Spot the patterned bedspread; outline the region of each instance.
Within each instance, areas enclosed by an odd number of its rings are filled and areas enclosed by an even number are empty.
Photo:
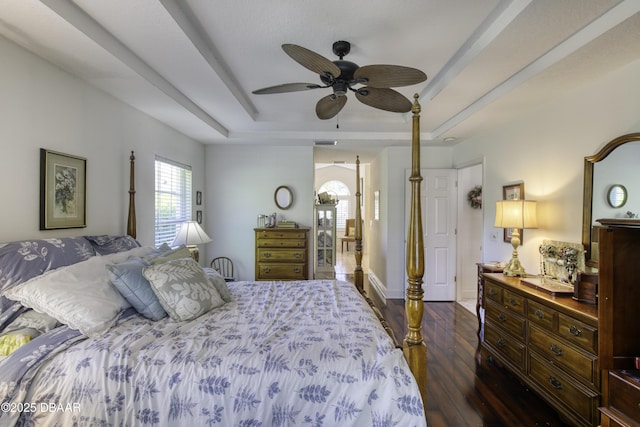
[[[418,388],[400,350],[396,349],[367,304],[351,284],[337,281],[301,281],[297,282],[237,282],[228,284],[234,300],[190,322],[177,323],[167,318],[155,322],[131,313],[101,338],[85,338],[64,327],[47,333],[15,352],[0,364],[0,425],[72,426],[168,426],[175,425],[208,426],[426,426]],[[59,350],[52,344],[56,339],[61,346]]]

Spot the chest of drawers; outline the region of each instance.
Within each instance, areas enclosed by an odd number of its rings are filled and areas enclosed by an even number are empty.
[[[255,280],[308,280],[308,228],[255,228]]]
[[[485,335],[482,344],[483,351],[511,371],[536,392],[568,420],[576,426],[595,426],[599,424],[600,378],[597,351],[598,328],[597,307],[575,301],[569,297],[554,297],[544,292],[521,284],[518,278],[505,276],[501,274],[484,274]]]

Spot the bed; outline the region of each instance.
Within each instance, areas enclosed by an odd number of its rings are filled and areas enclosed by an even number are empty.
[[[363,284],[361,213],[357,202],[355,285],[337,280],[318,280],[279,282],[226,282],[213,270],[199,267],[188,255],[186,248],[144,248],[136,241],[132,152],[128,234],[123,236],[85,236],[0,243],[0,339],[8,354],[0,357],[0,426],[54,426],[63,425],[96,426],[144,425],[263,426],[309,425],[314,426],[425,426],[426,346],[421,337],[423,261],[419,207],[419,106],[416,95],[413,111],[412,209],[408,240],[407,336],[399,347],[389,328],[366,295]],[[358,178],[357,199],[361,198]]]

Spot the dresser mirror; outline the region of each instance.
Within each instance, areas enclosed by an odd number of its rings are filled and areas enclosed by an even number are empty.
[[[284,210],[288,209],[292,205],[293,201],[293,194],[291,190],[288,186],[282,185],[276,189],[274,196],[275,202],[278,208]]]
[[[605,145],[598,153],[584,158],[583,218],[582,241],[585,249],[586,265],[596,267],[598,251],[597,240],[597,220],[603,218],[622,218],[627,214],[619,209],[624,203],[614,208],[610,203],[610,189],[615,186],[624,188],[625,203],[628,195],[639,194],[640,190],[637,168],[637,163],[640,156],[640,133],[631,133],[614,139]],[[631,210],[640,210],[640,206],[627,206]],[[615,190],[613,194],[619,194],[619,190]]]

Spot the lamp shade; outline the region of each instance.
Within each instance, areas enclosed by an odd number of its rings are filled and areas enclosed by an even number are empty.
[[[495,227],[525,229],[538,228],[537,219],[537,205],[536,201],[528,200],[501,200],[496,202],[496,206]]]
[[[189,221],[183,223],[171,246],[177,246],[181,245],[192,246],[211,242],[212,240],[204,231],[196,221]]]

